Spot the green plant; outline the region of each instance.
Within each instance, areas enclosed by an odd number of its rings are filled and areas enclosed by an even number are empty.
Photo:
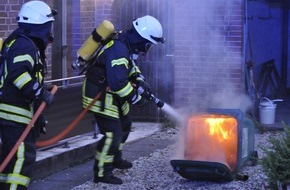
[[[261,147],[265,154],[265,157],[261,158],[261,164],[264,170],[264,171],[268,178],[269,186],[273,189],[278,189],[277,185],[277,181],[281,183],[285,186],[290,184],[290,127],[285,124],[287,123],[282,122],[282,124],[284,131],[280,133],[279,137],[278,138],[274,138],[273,136],[269,138],[270,148],[265,148]],[[286,188],[287,187],[283,187],[283,189]]]

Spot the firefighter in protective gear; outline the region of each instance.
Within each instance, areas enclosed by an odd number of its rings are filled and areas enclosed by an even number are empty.
[[[130,105],[143,105],[146,99],[150,97],[150,87],[142,75],[137,65],[135,65],[135,60],[139,53],[146,54],[151,45],[160,42],[164,42],[162,26],[158,20],[152,16],[146,15],[133,21],[131,29],[124,31],[117,32],[115,36],[104,45],[97,55],[94,63],[86,73],[86,77],[83,86],[83,108],[87,107],[96,95],[101,91],[102,95],[90,109],[94,114],[100,133],[104,135],[102,139],[98,142],[95,158],[94,168],[94,183],[100,182],[114,184],[122,184],[122,180],[113,175],[113,168],[124,169],[132,168],[132,163],[122,158],[122,148],[130,132],[132,123],[130,113]],[[110,90],[106,91],[107,86]]]
[[[46,66],[45,57],[45,50],[48,44],[52,39],[51,31],[56,11],[54,11],[45,3],[41,1],[30,1],[22,5],[17,18],[18,23],[18,27],[5,41],[2,50],[4,70],[1,74],[3,81],[1,81],[0,110],[0,131],[2,142],[0,161],[1,164],[13,147],[27,126],[41,102],[45,101],[48,105],[52,104],[53,96],[44,86],[44,78]],[[25,139],[20,145],[16,153],[12,158],[2,173],[0,173],[0,190],[18,190],[27,189],[29,184],[33,165],[36,158],[36,138],[38,134],[39,127],[45,127],[34,125]],[[34,122],[43,124],[43,122]]]

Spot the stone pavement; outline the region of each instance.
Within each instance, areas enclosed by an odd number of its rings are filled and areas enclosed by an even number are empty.
[[[52,147],[39,149],[37,153],[37,159],[30,186],[29,185],[29,190],[68,190],[85,182],[92,179],[93,175],[92,166],[93,168],[93,159],[97,143],[101,136],[93,133],[79,135],[59,142],[56,146]],[[161,124],[157,123],[139,123],[135,122],[132,127],[132,131],[128,139],[128,143],[124,148],[124,157],[131,161],[139,158],[137,157],[148,155],[157,148],[164,148],[175,142],[161,140],[157,141],[149,137],[161,129]],[[273,130],[282,129],[281,121],[288,123],[290,123],[290,100],[286,99],[282,102],[277,102],[276,117],[274,124],[266,125],[262,125],[267,129]]]
[[[60,146],[45,150],[39,150],[37,154],[37,160],[34,172],[33,171],[32,181],[29,187],[29,190],[68,190],[93,178],[93,159],[97,142],[100,137],[94,138],[93,133],[71,138],[59,143]],[[161,140],[157,142],[149,137],[161,129],[161,124],[157,123],[133,123],[132,127],[132,131],[130,134],[123,152],[124,158],[132,161],[141,156],[145,156],[154,151],[157,147],[162,148],[166,148],[170,143],[174,143],[166,140]]]

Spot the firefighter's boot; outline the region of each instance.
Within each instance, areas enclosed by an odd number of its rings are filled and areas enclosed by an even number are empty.
[[[123,183],[122,179],[119,178],[114,176],[112,173],[111,175],[107,175],[102,177],[95,177],[94,180],[95,183],[99,183],[100,182],[110,184],[121,184]]]
[[[128,169],[132,168],[133,164],[132,166],[132,163],[124,159],[120,159],[122,160],[118,162],[113,164],[114,168],[121,169]]]

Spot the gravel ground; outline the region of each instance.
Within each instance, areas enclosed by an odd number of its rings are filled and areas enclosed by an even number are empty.
[[[166,148],[157,150],[148,156],[139,158],[138,160],[133,161],[133,168],[128,170],[115,170],[113,174],[123,179],[123,185],[111,185],[102,183],[96,184],[91,180],[71,190],[91,190],[95,189],[126,190],[154,190],[185,190],[189,189],[204,190],[212,189],[219,190],[245,190],[264,189],[266,177],[262,170],[262,167],[258,164],[254,166],[247,165],[241,168],[240,172],[250,177],[247,181],[243,181],[235,180],[230,182],[222,183],[198,181],[193,181],[185,179],[175,172],[170,164],[170,160],[172,160],[175,153],[173,150],[176,150],[177,143],[174,145],[169,146]],[[263,153],[260,148],[261,146],[265,147],[269,145],[267,139],[271,136],[278,136],[276,132],[267,132],[263,134],[255,134],[255,149],[258,153],[259,158],[263,158]],[[165,131],[158,132],[153,136],[156,138],[173,138],[177,139],[178,133],[173,129],[169,129]]]

